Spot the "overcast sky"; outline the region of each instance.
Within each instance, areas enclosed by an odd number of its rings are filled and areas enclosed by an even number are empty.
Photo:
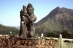
[[[68,8],[73,9],[73,0],[0,0],[0,24],[2,24],[8,26],[19,26],[20,24],[20,10],[21,10],[23,5],[27,6],[29,2],[30,3],[33,5],[33,6],[35,10],[34,9],[34,13],[37,17],[37,18],[36,22],[40,20],[46,16],[48,13],[49,15],[50,10],[51,11],[58,6],[60,7],[64,7]]]

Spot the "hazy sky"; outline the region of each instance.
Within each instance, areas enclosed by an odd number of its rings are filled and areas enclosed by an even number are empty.
[[[58,6],[60,7],[64,7],[68,8],[73,9],[73,0],[0,0],[0,24],[2,24],[8,26],[19,26],[20,24],[20,10],[21,10],[23,5],[28,5],[26,4],[31,3],[33,6],[35,10],[34,9],[34,13],[37,17],[37,18],[36,22],[40,20],[46,16],[48,13],[49,15],[50,10],[51,11]]]

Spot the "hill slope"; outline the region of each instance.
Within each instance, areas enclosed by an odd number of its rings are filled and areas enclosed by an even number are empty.
[[[5,26],[1,24],[0,25],[0,34],[10,34],[10,30],[14,36],[15,35],[18,34],[19,30],[17,28],[13,27]]]
[[[73,9],[69,9],[62,7],[64,8],[56,7],[55,9],[51,11],[48,15],[35,24],[36,32],[36,33],[40,33],[44,32],[42,33],[51,32],[55,32],[59,33],[63,31],[63,30],[67,30],[71,33],[73,33]]]

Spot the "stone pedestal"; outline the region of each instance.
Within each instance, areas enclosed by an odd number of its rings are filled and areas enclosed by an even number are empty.
[[[41,40],[37,39],[17,39],[13,41],[15,41],[15,44],[14,42],[13,47],[17,47],[24,48],[54,48],[55,40],[49,40],[51,39],[46,40],[40,39]],[[40,43],[40,44],[39,45],[39,43]]]
[[[0,41],[1,45],[0,47],[5,48],[3,47],[8,48],[54,48],[55,40],[53,39],[43,39],[39,38],[39,39],[34,38],[30,39],[26,38],[28,39],[3,39],[5,40],[1,39],[0,38],[1,42]]]

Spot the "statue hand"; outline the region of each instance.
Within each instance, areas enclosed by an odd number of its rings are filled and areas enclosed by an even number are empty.
[[[28,14],[24,14],[25,18],[26,17],[30,16]]]
[[[23,13],[21,13],[20,16],[23,16]]]

